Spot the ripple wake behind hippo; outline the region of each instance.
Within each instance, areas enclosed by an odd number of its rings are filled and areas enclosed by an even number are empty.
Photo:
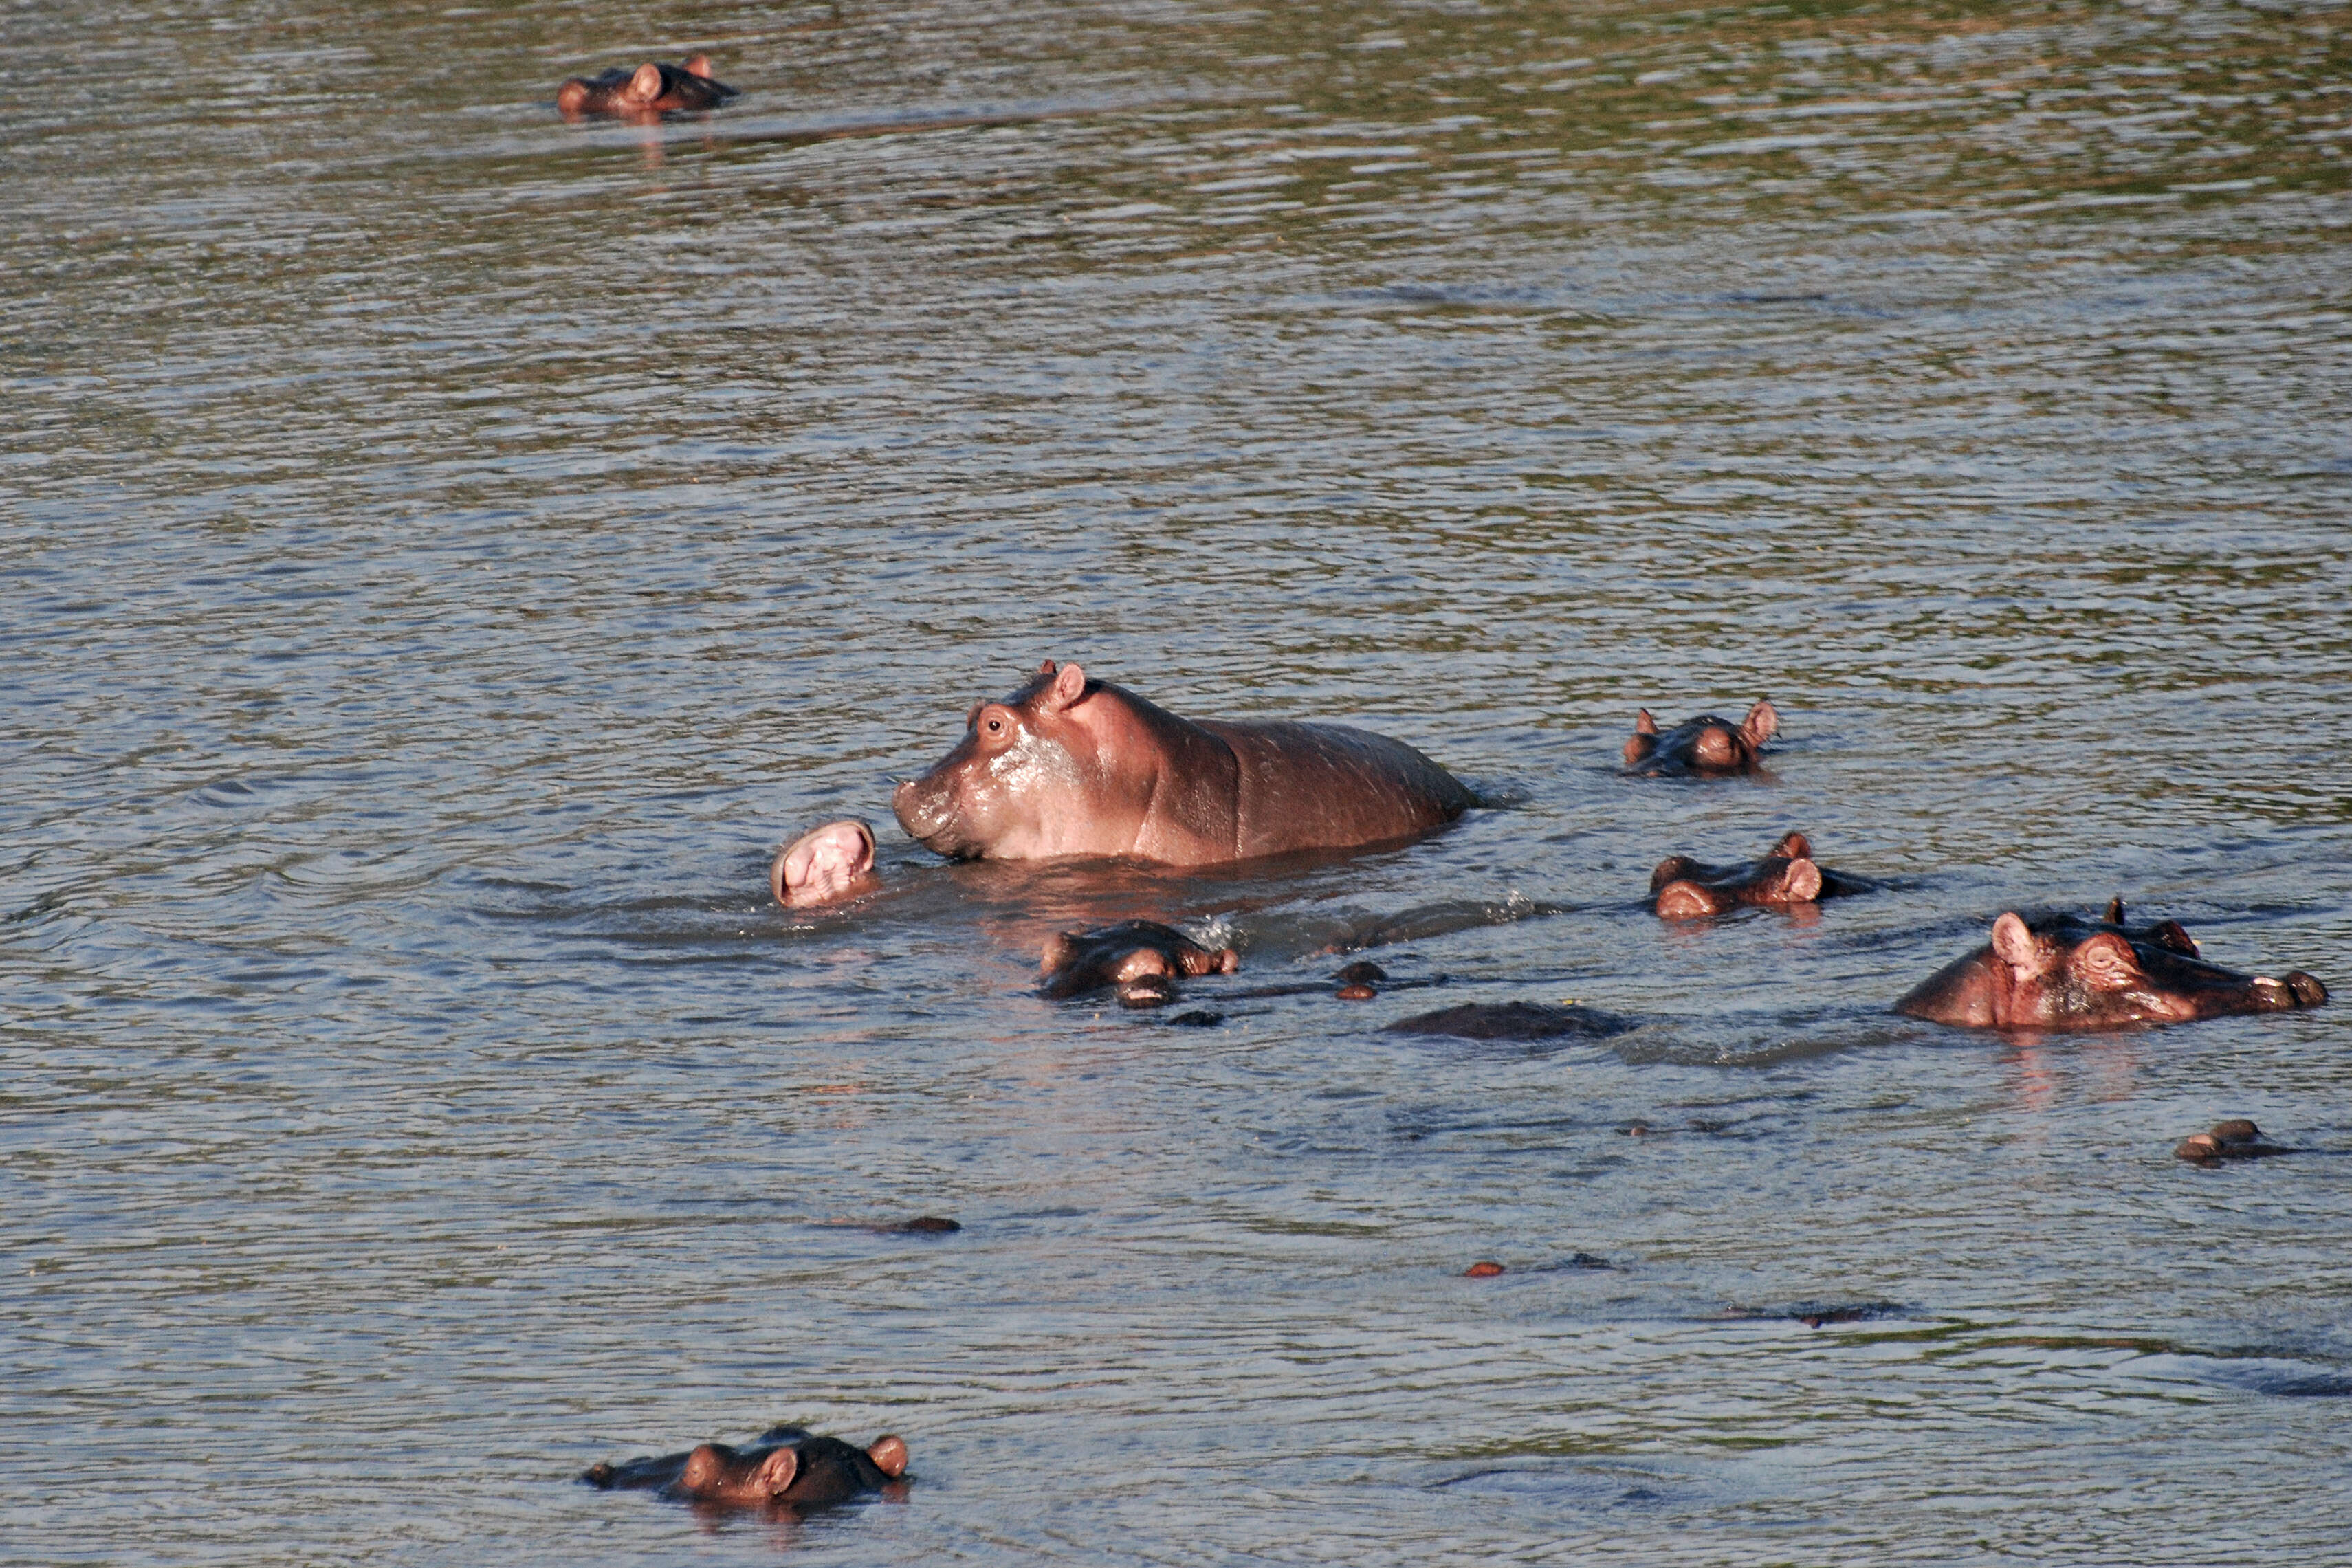
[[[2291,971],[2283,978],[2242,974],[2201,959],[2196,943],[2176,920],[2130,927],[2119,898],[2109,904],[2105,919],[2095,922],[2062,912],[2028,920],[2011,911],[1997,918],[1989,944],[1949,964],[1897,1001],[1896,1011],[1929,1020],[1972,1027],[2087,1030],[2314,1007],[2326,1000],[2326,988],[2308,973]]]
[[[1350,849],[1405,841],[1450,822],[1475,802],[1470,791],[1435,762],[1402,742],[1344,726],[1282,721],[1192,721],[1177,716],[1112,683],[1088,679],[1080,666],[1046,661],[1026,685],[1001,701],[974,704],[962,741],[929,772],[898,787],[892,804],[908,835],[950,859],[1029,860],[1065,856],[1124,857],[1186,867],[1223,864],[1310,850]]]

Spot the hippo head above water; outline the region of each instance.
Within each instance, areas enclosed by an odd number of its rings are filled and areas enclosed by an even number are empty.
[[[1790,831],[1765,858],[1748,864],[1711,865],[1683,855],[1669,856],[1654,869],[1650,884],[1653,908],[1662,918],[1688,919],[1722,915],[1744,905],[1785,909],[1823,899],[1870,891],[1872,883],[1829,870],[1811,859],[1811,843],[1802,832]]]
[[[601,1490],[643,1490],[704,1507],[782,1509],[798,1512],[832,1506],[892,1485],[905,1476],[908,1456],[906,1442],[893,1434],[863,1448],[794,1427],[776,1427],[743,1448],[708,1442],[688,1452],[593,1466],[580,1479]]]
[[[2060,913],[2028,920],[2012,912],[1999,916],[1986,946],[1948,966],[1897,1001],[1896,1010],[1921,1019],[1971,1027],[2085,1030],[2314,1007],[2326,1000],[2326,988],[2306,972],[2291,971],[2283,978],[2243,975],[2201,959],[2197,945],[2178,921],[2139,926],[2126,925],[2122,902],[2116,900],[2098,922]]]
[[[1692,719],[1663,731],[1646,707],[1638,712],[1634,733],[1622,749],[1627,768],[1648,776],[1696,775],[1711,776],[1754,771],[1762,749],[1778,731],[1778,713],[1768,699],[1758,701],[1738,724],[1711,715]]]
[[[1234,972],[1238,956],[1232,948],[1210,949],[1160,922],[1131,920],[1086,932],[1059,934],[1045,944],[1041,956],[1042,992],[1049,998],[1069,998],[1106,987],[1115,988],[1123,1005],[1133,1007],[1159,1006],[1173,999],[1178,977]]]
[[[1125,857],[1185,866],[1221,864],[1306,850],[1343,849],[1406,840],[1447,822],[1474,802],[1469,791],[1432,760],[1400,742],[1342,726],[1271,721],[1185,720],[1111,683],[1089,679],[1079,666],[1048,661],[1024,686],[1001,700],[972,705],[962,740],[926,774],[899,785],[892,805],[907,833],[939,853],[960,859],[1031,860],[1062,856]]]
[[[560,86],[556,101],[559,111],[571,120],[595,115],[650,120],[665,113],[709,110],[738,95],[737,90],[712,78],[709,57],[697,55],[681,67],[648,61],[633,71],[616,67],[593,78],[570,78]]]

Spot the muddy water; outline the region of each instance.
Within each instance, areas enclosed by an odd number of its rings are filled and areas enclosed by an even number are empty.
[[[0,447],[0,1515],[10,1561],[2320,1561],[2344,1556],[2352,1300],[2352,368],[2347,13],[2294,6],[974,5],[60,5],[10,9]],[[1340,717],[1412,739],[1495,802],[1430,842],[1353,860],[1205,876],[941,866],[887,824],[887,788],[951,744],[964,706],[1052,655],[1197,714]],[[2002,1040],[1896,1020],[1886,1004],[2011,908],[2115,895],[2187,922],[2223,963],[2315,971],[2340,993],[2321,1011],[2094,1039]],[[588,1491],[580,1468],[786,1420],[912,1444],[908,1495],[791,1526]],[[1238,944],[1243,972],[1190,987],[1209,1029],[1032,995],[1035,945],[1064,924],[1145,912]],[[1670,932],[1636,904],[1660,855],[1751,856],[1791,826],[1879,895]],[[1612,766],[1638,705],[1673,719],[1770,694],[1787,722],[1767,778],[1717,786],[1625,779]],[[746,96],[708,122],[574,130],[551,112],[561,77],[694,47]],[[843,914],[786,916],[762,886],[778,840],[845,811],[877,820],[891,893]],[[1644,1020],[1621,1040],[1549,1050],[1421,1040],[1381,1027],[1439,1002],[1573,998]],[[1387,920],[1394,988],[1370,1004],[1243,991],[1329,977],[1326,946]],[[2170,1158],[2178,1137],[2242,1113],[2305,1154],[2205,1172]],[[961,1221],[947,1237],[875,1229],[925,1213]]]

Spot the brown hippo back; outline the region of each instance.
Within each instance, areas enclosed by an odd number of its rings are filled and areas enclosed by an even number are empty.
[[[1350,727],[1289,721],[1202,721],[1198,727],[1226,744],[1237,761],[1236,860],[1305,850],[1360,846],[1415,836],[1454,820],[1475,802],[1468,789],[1443,768],[1410,745]]]

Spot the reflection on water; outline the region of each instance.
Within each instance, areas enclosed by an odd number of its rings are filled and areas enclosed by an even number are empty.
[[[1610,1549],[1633,1561],[2343,1557],[2346,1008],[2106,1038],[1973,1039],[1885,1009],[2011,907],[2105,903],[2186,920],[2218,962],[2352,980],[2352,820],[2338,696],[2352,672],[2345,11],[2320,5],[1034,5],[62,7],[11,11],[0,624],[0,1141],[13,1368],[0,1505],[26,1558],[667,1558],[1479,1561]],[[884,892],[841,912],[779,911],[763,890],[773,846],[829,815],[886,819],[889,784],[940,754],[969,701],[1065,657],[1189,715],[1330,716],[1409,739],[1496,802],[1420,845],[1238,873],[943,865],[884,827]],[[593,1459],[740,1437],[781,1420],[913,1445],[909,1496],[782,1531],[571,1486]],[[1240,947],[1244,969],[1184,988],[1213,1028],[1034,995],[1045,936],[1142,914]],[[1881,891],[1821,909],[1669,926],[1641,904],[1660,856],[1735,861],[1797,828]],[[1635,712],[1738,711],[1769,693],[1784,719],[1762,779],[1627,780],[1614,764]],[[551,107],[563,76],[702,50],[742,99],[661,127],[568,127]],[[1620,1039],[1501,1051],[1385,1031],[1439,1004],[1575,1000],[1640,1022]],[[2222,1115],[2248,1115],[2305,1154],[2199,1171],[2169,1149]],[[1370,1003],[1333,998],[1334,952],[1371,946],[1398,983]]]

